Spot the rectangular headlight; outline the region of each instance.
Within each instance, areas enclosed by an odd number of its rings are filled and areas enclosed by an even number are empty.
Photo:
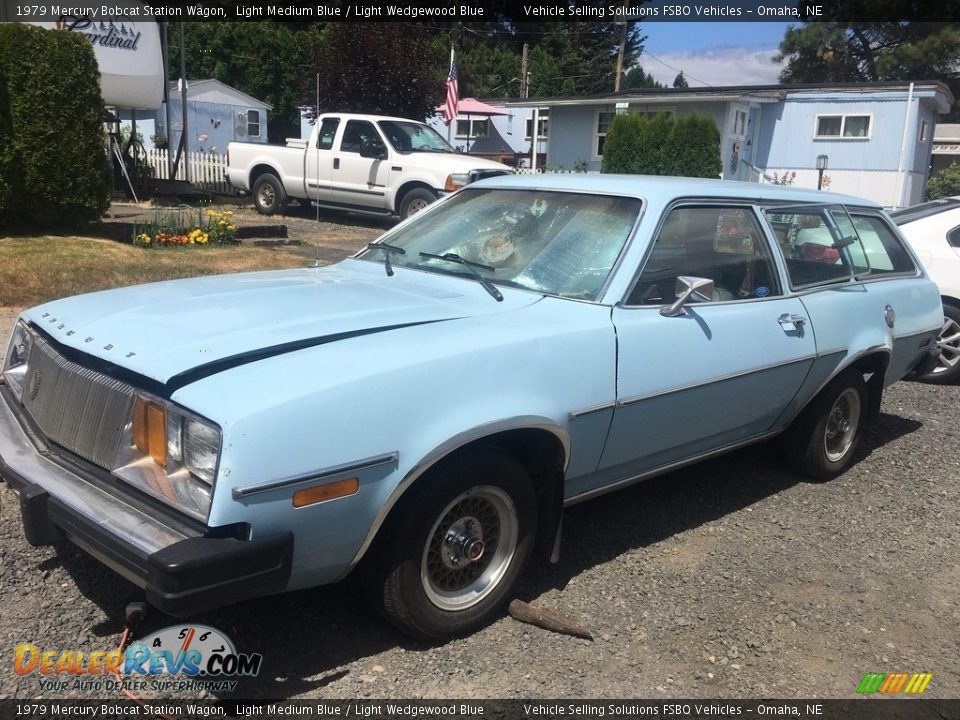
[[[132,415],[120,443],[114,470],[115,475],[163,501],[204,520],[208,515],[221,447],[221,432],[217,426],[165,400],[138,395],[134,403]]]
[[[2,374],[6,383],[11,389],[17,400],[21,400],[29,360],[33,345],[33,334],[25,323],[17,321],[10,339],[4,361]]]

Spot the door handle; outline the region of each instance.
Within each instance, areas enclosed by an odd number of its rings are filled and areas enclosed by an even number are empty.
[[[340,159],[338,158],[334,158],[333,161],[333,169],[339,169],[340,165]]]
[[[784,313],[778,318],[778,322],[785,331],[789,331],[787,327],[789,325],[800,335],[804,334],[803,333],[804,326],[807,321],[805,317],[796,314]]]

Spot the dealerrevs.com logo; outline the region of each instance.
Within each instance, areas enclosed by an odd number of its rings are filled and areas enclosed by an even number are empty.
[[[889,694],[920,694],[924,692],[932,679],[933,673],[866,673],[855,692],[862,694],[884,693]]]
[[[36,644],[22,643],[16,646],[14,656],[14,672],[21,676],[35,674],[43,691],[85,690],[98,691],[119,689],[140,690],[195,690],[234,691],[240,677],[253,677],[259,673],[263,659],[260,653],[238,653],[232,641],[220,631],[205,625],[182,625],[167,627],[131,643],[125,650],[92,651],[40,649]]]

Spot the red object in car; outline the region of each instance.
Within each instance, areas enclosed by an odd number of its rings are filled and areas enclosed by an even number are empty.
[[[800,259],[815,262],[821,262],[827,264],[834,264],[840,260],[839,252],[836,248],[815,243],[804,243],[799,246]]]

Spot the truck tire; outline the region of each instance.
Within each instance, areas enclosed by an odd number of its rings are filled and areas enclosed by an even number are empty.
[[[266,173],[259,176],[253,185],[253,195],[256,208],[261,214],[272,215],[283,211],[287,204],[287,196],[280,180],[274,174]]]
[[[398,214],[401,220],[405,220],[412,215],[422,210],[437,199],[434,193],[424,188],[417,187],[410,190],[404,195],[401,201]]]
[[[938,365],[928,374],[918,378],[922,382],[934,384],[954,384],[960,382],[960,307],[943,302],[944,322],[938,338],[938,343],[940,350]]]

